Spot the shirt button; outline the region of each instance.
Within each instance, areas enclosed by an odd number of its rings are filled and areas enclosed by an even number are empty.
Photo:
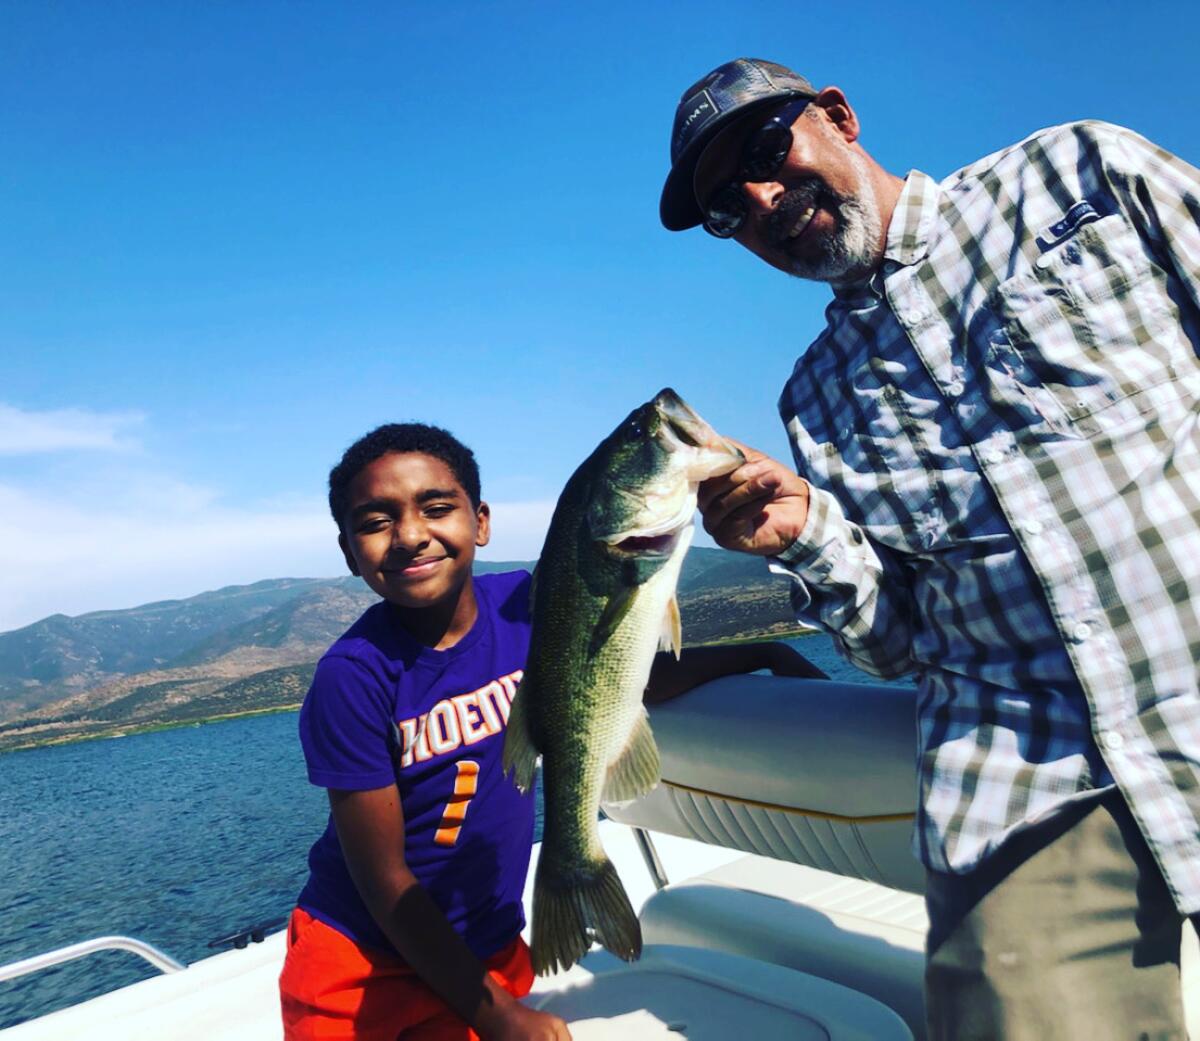
[[[1116,751],[1122,748],[1124,744],[1124,740],[1121,734],[1113,731],[1106,731],[1101,736],[1102,744],[1109,750]]]
[[[1043,526],[1041,522],[1035,519],[1031,519],[1024,522],[1023,526],[1026,532],[1031,535],[1035,535],[1040,534],[1043,529]]]
[[[1003,461],[1004,457],[1003,451],[996,449],[992,449],[985,454],[985,458],[989,463],[997,464]]]
[[[1092,634],[1092,629],[1088,622],[1079,622],[1073,628],[1071,634],[1074,640],[1081,642],[1089,638]]]
[[[946,390],[949,395],[953,397],[957,397],[963,394],[965,389],[964,383],[960,380],[955,380],[947,386]]]

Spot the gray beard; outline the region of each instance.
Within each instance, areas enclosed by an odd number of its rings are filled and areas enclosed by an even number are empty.
[[[861,155],[852,154],[851,158],[860,179],[857,194],[838,199],[838,227],[825,244],[822,256],[811,260],[792,258],[789,273],[800,278],[836,284],[856,280],[874,267],[878,261],[882,230],[875,191],[866,161]]]

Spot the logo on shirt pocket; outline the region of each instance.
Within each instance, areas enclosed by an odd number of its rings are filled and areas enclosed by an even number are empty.
[[[1178,323],[1170,321],[1173,305],[1164,293],[1165,277],[1156,271],[1138,236],[1119,213],[1105,215],[1103,208],[1085,200],[1074,205],[1036,238],[1040,252],[1033,264],[997,286],[988,302],[1022,361],[1021,370],[1032,389],[1049,391],[1059,406],[1046,416],[1054,424],[1064,420],[1077,435],[1089,436],[1134,419],[1151,406],[1140,397],[1146,389],[1177,377],[1171,358],[1177,354]]]

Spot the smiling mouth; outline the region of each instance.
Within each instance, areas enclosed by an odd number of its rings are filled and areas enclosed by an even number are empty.
[[[446,557],[438,557],[434,558],[420,558],[409,562],[399,567],[393,567],[384,569],[387,574],[405,577],[418,577],[425,574],[434,569],[434,567],[446,559]]]
[[[808,181],[790,191],[784,196],[778,209],[773,216],[768,229],[768,241],[773,247],[785,249],[803,237],[811,227],[822,201],[827,195],[818,181]]]
[[[801,236],[808,228],[816,214],[816,206],[810,206],[797,216],[790,228],[783,237],[785,241],[795,240]]]

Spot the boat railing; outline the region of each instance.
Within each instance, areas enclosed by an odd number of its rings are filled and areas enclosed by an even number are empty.
[[[113,935],[97,937],[50,951],[0,967],[0,982],[7,981],[105,950],[122,950],[138,955],[165,974],[183,970],[186,966],[150,944],[132,937]]]

